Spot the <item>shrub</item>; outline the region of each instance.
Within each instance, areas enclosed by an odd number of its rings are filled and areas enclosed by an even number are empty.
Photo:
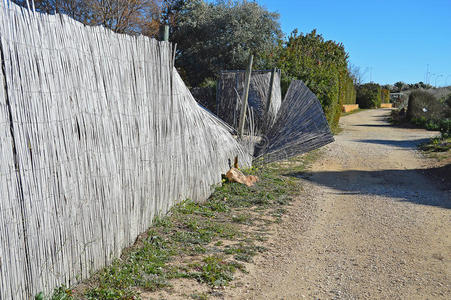
[[[317,97],[321,103],[327,119],[332,130],[336,129],[341,113],[341,107],[343,103],[355,103],[354,97],[355,93],[348,69],[347,62],[348,56],[343,45],[332,41],[325,41],[323,37],[314,30],[310,33],[306,34],[299,34],[295,29],[287,41],[280,41],[278,47],[265,55],[264,59],[266,63],[265,67],[269,69],[275,67],[281,69],[282,92],[285,93],[292,79],[302,80]]]
[[[356,89],[354,88],[354,84],[352,78],[348,76],[346,76],[342,79],[343,81],[345,86],[344,87],[344,92],[342,98],[343,96],[342,104],[356,104]]]
[[[411,119],[411,123],[415,124],[417,126],[427,129],[427,130],[440,131],[443,137],[449,137],[451,134],[451,119],[449,118],[437,119],[428,119],[422,116],[423,117],[415,118]]]
[[[445,117],[447,118],[451,118],[451,94],[449,94],[446,98],[445,96],[444,103],[447,107],[446,106]]]
[[[442,137],[447,138],[451,136],[451,118],[444,118],[446,119],[441,119],[439,125],[439,129],[442,135]]]
[[[411,93],[409,97],[408,105],[407,110],[407,120],[410,120],[423,118],[427,120],[439,120],[445,117],[447,108],[446,109],[446,105],[437,100],[434,96],[427,92],[422,90],[418,90]]]
[[[393,123],[401,123],[406,120],[419,127],[429,130],[440,131],[443,139],[449,138],[451,135],[451,116],[450,118],[451,95],[446,98],[439,101],[431,94],[422,90],[418,90],[411,93],[409,97],[409,102],[407,112],[405,118],[401,112],[405,110],[403,109],[400,111],[393,111],[391,117]]]
[[[390,103],[390,91],[388,89],[382,88],[381,91],[381,102],[384,103]]]
[[[395,108],[404,109],[408,108],[407,107],[408,101],[408,96],[405,94],[397,94],[395,95],[391,94],[390,96],[390,100]]]
[[[446,97],[445,98],[444,103],[446,103],[446,104],[450,109],[451,107],[451,94],[450,94]]]
[[[381,101],[381,88],[378,84],[374,83],[366,83],[368,84],[360,85],[357,89],[357,103],[359,104],[360,108],[375,108],[380,107]]]

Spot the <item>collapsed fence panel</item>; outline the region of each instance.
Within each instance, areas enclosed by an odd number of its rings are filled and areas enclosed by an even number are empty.
[[[250,166],[251,158],[230,134],[230,129],[207,111],[198,106],[172,65],[173,50],[171,44],[147,38],[116,34],[102,27],[87,27],[65,16],[34,13],[2,0],[0,4],[0,49],[2,54],[0,78],[0,299],[26,299],[41,291],[47,292],[62,284],[72,284],[111,262],[126,247],[133,243],[138,234],[146,230],[156,215],[166,212],[174,203],[188,198],[198,201],[205,200],[211,192],[211,185],[220,182],[221,176],[229,167],[228,161],[238,155],[243,165]]]
[[[256,148],[256,156],[261,157],[264,162],[271,162],[286,159],[304,153],[311,151],[334,141],[333,136],[331,132],[320,103],[315,95],[302,81],[294,80],[291,83],[276,119],[275,123],[268,133]]]
[[[274,123],[278,111],[282,101],[280,81],[280,73],[277,71],[253,71],[251,75],[248,103],[249,110],[251,110],[254,117],[255,132],[265,134]],[[238,71],[225,71],[221,72],[218,84],[217,97],[217,115],[235,129],[237,129],[240,115],[241,103],[242,96],[244,92],[245,71],[240,70]]]

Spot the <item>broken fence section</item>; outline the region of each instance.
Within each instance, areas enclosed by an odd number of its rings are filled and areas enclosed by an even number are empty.
[[[319,101],[313,93],[306,87],[302,81],[293,81],[283,101],[281,101],[281,92],[280,71],[253,71],[251,77],[248,103],[249,107],[246,120],[246,131],[240,143],[261,162],[269,162],[281,160],[311,151],[334,141],[332,134]],[[245,71],[222,71],[218,82],[217,101],[217,115],[236,130],[238,126],[242,98],[244,90]]]
[[[251,75],[248,102],[248,107],[254,117],[252,121],[247,117],[247,128],[251,127],[248,122],[253,122],[255,134],[266,134],[269,129],[274,123],[282,101],[280,82],[280,72],[275,70],[273,71],[253,71]],[[221,72],[218,82],[217,93],[217,115],[236,130],[238,128],[241,106],[241,100],[244,93],[245,77],[245,71],[241,70],[237,71],[225,71]]]
[[[334,141],[334,139],[319,101],[315,95],[302,81],[294,80],[291,83],[277,116],[275,123],[270,129],[268,133],[260,142],[256,147],[255,156],[265,163],[286,159],[297,155],[311,151]]]

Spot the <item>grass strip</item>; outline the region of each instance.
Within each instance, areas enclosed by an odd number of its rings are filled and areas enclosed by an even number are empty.
[[[49,299],[56,300],[87,299],[140,299],[141,292],[152,292],[161,289],[170,289],[173,281],[179,278],[190,278],[208,286],[212,289],[227,285],[232,281],[237,271],[246,272],[245,263],[252,263],[254,256],[266,250],[263,245],[267,238],[269,225],[280,222],[287,208],[301,188],[297,174],[305,169],[317,156],[317,151],[307,155],[282,162],[244,170],[245,174],[259,175],[260,180],[252,187],[224,181],[222,185],[216,187],[214,192],[206,202],[198,203],[188,200],[175,205],[166,216],[155,219],[153,225],[139,237],[133,246],[123,251],[123,254],[110,265],[93,275],[90,279],[73,288],[59,287]],[[47,299],[41,294],[36,295],[36,299]],[[200,299],[209,296],[193,294]]]

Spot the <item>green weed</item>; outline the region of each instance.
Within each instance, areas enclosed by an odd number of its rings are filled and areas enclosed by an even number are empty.
[[[435,137],[437,138],[433,138],[428,142],[424,143],[420,145],[419,146],[420,149],[427,152],[446,152],[450,150],[451,148],[451,137]]]
[[[208,298],[208,294],[204,293],[199,294],[195,293],[197,294],[192,294],[190,295],[191,299],[198,300],[207,300]]]
[[[47,300],[45,299],[54,300],[73,300],[72,291],[65,286],[62,286],[55,288],[51,297],[45,297],[45,296],[43,292],[38,293],[34,298],[36,299],[34,300]]]
[[[121,258],[116,260],[109,266],[100,271],[86,284],[89,288],[80,289],[74,297],[93,299],[139,299],[139,291],[153,291],[171,286],[171,280],[178,278],[192,278],[211,287],[227,285],[233,278],[236,271],[246,272],[244,265],[239,262],[252,262],[253,257],[266,249],[252,244],[256,241],[266,241],[267,225],[279,220],[286,211],[283,207],[290,203],[293,197],[301,188],[297,179],[293,174],[303,171],[308,164],[315,159],[315,154],[291,159],[285,164],[276,163],[244,170],[245,174],[257,175],[260,179],[252,188],[236,183],[226,183],[217,187],[209,199],[203,203],[186,200],[174,206],[166,216],[155,218],[153,225],[146,233],[140,237],[135,245],[124,252]],[[240,242],[230,246],[223,246],[226,240]],[[254,229],[249,232],[240,229],[244,224]],[[265,215],[272,218],[259,218],[258,214]],[[198,300],[207,294],[200,294]],[[253,222],[259,222],[258,227]]]
[[[228,284],[233,278],[233,274],[236,270],[236,265],[225,261],[223,257],[213,255],[203,259],[202,264],[199,264],[197,267],[198,272],[192,276],[201,282],[206,283],[211,286],[223,286]]]

